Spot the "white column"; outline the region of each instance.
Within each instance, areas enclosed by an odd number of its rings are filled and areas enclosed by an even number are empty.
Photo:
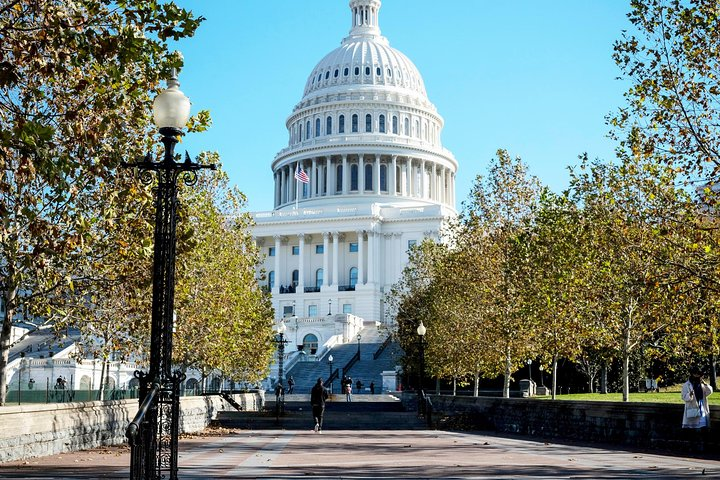
[[[431,198],[432,200],[436,200],[438,199],[437,190],[437,180],[436,163],[434,162],[432,163],[431,172],[431,178],[432,176],[431,185]]]
[[[423,159],[420,166],[420,198],[427,198],[427,192],[426,169],[426,161]]]
[[[286,182],[286,178],[285,167],[281,168],[280,190],[280,204],[284,204],[286,200],[285,190]]]
[[[367,263],[368,267],[367,276],[367,283],[372,285],[375,281],[375,236],[376,238],[375,232],[367,231],[368,243],[368,259]]]
[[[309,197],[312,198],[316,196],[320,188],[319,175],[317,172],[317,157],[313,157],[311,165],[310,182],[310,192]]]
[[[343,154],[342,157],[342,194],[345,195],[348,193],[349,172],[348,170],[347,155]]]
[[[374,174],[375,179],[374,183],[375,183],[374,187],[375,194],[379,195],[381,191],[380,186],[380,155],[375,155],[374,171],[375,175]],[[387,174],[386,176],[386,182],[387,180]]]
[[[323,240],[323,272],[324,286],[331,286],[331,281],[329,267],[329,240],[330,232],[322,232]]]
[[[446,168],[443,167],[441,170],[441,195],[442,203],[448,204],[447,198],[446,177]]]
[[[391,183],[389,191],[390,191],[392,196],[397,196],[397,155],[392,155],[392,170],[389,176],[390,180],[391,178]]]
[[[364,162],[364,155],[360,153],[358,163],[358,188],[360,194],[364,194],[365,188]]]
[[[305,238],[305,234],[298,234],[299,244],[299,267],[298,284],[296,292],[299,293],[304,293],[304,278],[305,280],[304,264]]]
[[[405,195],[409,197],[413,197],[412,186],[412,158],[408,157],[406,160],[405,167],[406,176],[405,180],[406,186],[406,190]]]
[[[365,285],[364,274],[365,270],[364,265],[364,231],[358,229],[357,233],[358,249],[358,284]]]
[[[339,241],[340,233],[336,231],[332,232],[333,242],[333,268],[332,277],[333,285],[339,285],[338,273],[339,253]]]
[[[281,282],[283,281],[280,270],[280,255],[281,241],[282,237],[279,235],[274,235],[274,241],[275,255],[274,262],[275,282],[274,286],[272,290],[273,295],[278,295]]]

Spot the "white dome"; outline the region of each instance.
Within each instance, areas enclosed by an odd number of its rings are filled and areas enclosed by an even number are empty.
[[[389,46],[388,40],[381,35],[377,22],[377,15],[380,5],[379,0],[352,0],[350,5],[353,16],[352,27],[349,36],[343,40],[340,47],[330,52],[315,66],[306,83],[304,97],[318,92],[325,93],[329,89],[335,90],[339,86],[346,90],[348,86],[383,86],[414,93],[427,98],[423,80],[417,68],[404,54]]]

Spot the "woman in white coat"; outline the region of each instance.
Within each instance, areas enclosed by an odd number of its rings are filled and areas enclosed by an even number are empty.
[[[688,381],[682,386],[681,396],[685,404],[682,428],[697,429],[705,428],[710,426],[710,414],[707,398],[713,392],[712,387],[706,384],[702,379],[702,373],[698,368],[693,368]]]

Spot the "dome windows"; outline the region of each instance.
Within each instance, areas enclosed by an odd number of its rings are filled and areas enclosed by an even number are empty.
[[[332,133],[332,117],[330,116],[329,115],[326,119],[326,129],[325,134],[327,135],[331,135]]]
[[[330,71],[327,71],[325,75],[325,80],[329,79],[330,73]]]
[[[398,118],[397,116],[393,116],[392,119],[392,133],[394,134],[398,134]]]
[[[379,67],[377,67],[376,70],[376,74],[377,76],[381,76],[382,74],[382,69]]]
[[[360,73],[360,69],[357,65],[354,69],[354,75],[359,75]]]
[[[387,68],[387,75],[388,77],[392,77],[392,70],[389,68]]]
[[[382,113],[379,117],[379,132],[381,133],[385,133],[386,131],[385,119],[385,115],[382,115]]]
[[[372,115],[370,114],[366,114],[365,121],[365,132],[370,133],[372,132]]]
[[[343,74],[346,78],[349,74],[349,68],[347,67],[345,67],[343,73]]]
[[[357,133],[358,131],[358,116],[357,114],[353,114],[352,117],[352,124],[351,129],[352,133]]]
[[[334,78],[337,78],[339,74],[339,69],[335,69],[334,73],[333,77],[334,75]]]
[[[364,165],[364,184],[365,182],[364,189],[367,191],[373,191],[373,165],[368,163]]]
[[[340,115],[339,117],[338,128],[338,133],[345,133],[345,117],[344,115]]]
[[[306,123],[306,140],[310,139],[311,129],[311,124],[309,120]]]
[[[371,74],[371,70],[369,66],[366,66],[365,69],[365,74],[366,76],[370,76]]]
[[[319,118],[316,118],[315,121],[315,135],[313,136],[317,137],[320,136],[320,130],[321,122]]]

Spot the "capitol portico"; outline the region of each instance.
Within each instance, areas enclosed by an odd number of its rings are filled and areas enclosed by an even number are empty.
[[[408,260],[408,248],[428,237],[437,240],[447,220],[455,215],[455,176],[458,166],[453,154],[441,145],[442,118],[428,98],[420,72],[406,56],[391,47],[378,28],[380,0],[351,0],[350,34],[313,68],[305,84],[303,96],[286,121],[288,145],[277,154],[271,165],[274,177],[274,211],[255,212],[254,236],[264,255],[265,286],[270,289],[277,318],[294,317],[287,325],[289,339],[319,355],[335,344],[349,341],[364,322],[392,322],[385,312],[384,295],[399,278]],[[299,182],[296,172],[306,172],[308,183]]]

